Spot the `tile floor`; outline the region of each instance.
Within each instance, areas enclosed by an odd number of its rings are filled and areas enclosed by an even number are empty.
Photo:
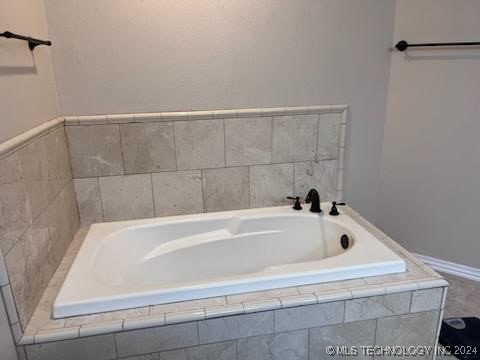
[[[473,316],[480,317],[480,282],[470,280],[456,277],[452,275],[441,273],[450,284],[447,295],[446,310],[445,308],[444,318],[453,317],[458,317]]]

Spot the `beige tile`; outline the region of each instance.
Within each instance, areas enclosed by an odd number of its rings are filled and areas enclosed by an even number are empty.
[[[258,359],[271,360],[304,360],[308,359],[308,330],[302,330],[299,331],[277,334],[257,336],[238,340],[238,360],[254,360]]]
[[[320,114],[319,121],[318,143],[317,152],[317,160],[328,159],[336,159],[337,157],[340,133],[341,113],[330,113],[328,114]]]
[[[154,217],[154,213],[151,178],[151,174],[140,174],[136,175],[116,176],[99,178],[104,220],[108,221],[125,220]]]
[[[51,201],[58,193],[72,178],[71,166],[69,156],[65,131],[64,127],[61,127],[44,137],[46,143],[47,163],[48,174],[47,179],[47,185],[48,201]]]
[[[170,122],[157,122],[153,123],[133,123],[120,125],[120,129],[125,169],[125,174],[155,172],[172,170],[176,170],[175,151],[175,145],[173,131],[173,124]]]
[[[202,345],[189,348],[163,352],[159,354],[159,360],[205,360],[209,359],[216,360],[236,360],[236,346],[235,341],[229,341],[214,344]]]
[[[352,299],[353,295],[351,291],[347,289],[345,290],[337,290],[327,291],[315,294],[317,298],[318,303],[325,303],[334,301],[347,300]]]
[[[124,358],[121,359],[123,360],[159,360],[159,353],[153,353],[151,354],[141,355]]]
[[[66,131],[72,169],[74,177],[91,177],[123,174],[123,164],[120,140],[119,126],[115,124],[111,125],[75,126],[66,127]]]
[[[115,332],[122,331],[123,327],[123,320],[117,320],[113,321],[105,322],[97,324],[87,324],[80,326],[79,333],[79,337],[85,337],[104,334],[107,334]]]
[[[199,120],[197,121],[183,121],[174,123],[177,168],[178,170],[191,169],[214,168],[225,166],[224,133],[223,120]]]
[[[5,256],[31,224],[33,220],[33,215],[31,206],[32,202],[27,193],[27,188],[24,179],[20,160],[17,152],[0,161],[0,207],[2,210],[0,213],[0,245],[3,253]]]
[[[198,322],[200,343],[209,343],[259,335],[273,333],[273,312],[271,311],[257,313],[231,316],[227,317],[209,319]]]
[[[142,317],[133,318],[124,320],[123,327],[124,330],[132,330],[148,328],[153,327],[160,326],[165,324],[165,313],[160,315],[152,316],[151,315]]]
[[[439,316],[439,311],[426,312],[389,317],[378,319],[377,323],[376,338],[376,346],[403,346],[407,347],[414,346],[434,346]]]
[[[116,354],[115,343],[113,334],[109,334],[105,335],[95,336],[89,337],[84,339],[84,343],[86,355],[88,360],[111,360],[116,359]]]
[[[183,171],[168,172],[152,174],[152,179],[156,216],[164,216],[190,214],[199,213],[203,212],[203,202],[202,189],[201,170],[187,170]]]
[[[269,290],[243,293],[232,295],[227,295],[227,302],[230,304],[244,303],[247,302],[262,301],[274,299],[289,296],[298,295],[298,291],[296,287],[290,287],[286,288],[281,288]]]
[[[203,175],[202,180],[203,184],[204,202],[205,211],[219,211],[239,209],[244,209],[249,207],[249,171],[248,167],[234,167],[236,168],[207,169],[202,171]]]
[[[36,218],[45,208],[51,199],[51,192],[48,181],[49,175],[49,166],[48,162],[51,155],[48,153],[47,138],[48,134],[34,141],[18,151],[18,155],[20,160],[25,186],[27,197],[30,202],[30,205],[33,218]]]
[[[356,322],[311,329],[309,339],[309,353],[314,356],[314,359],[320,359],[324,360],[331,359],[344,359],[345,355],[332,356],[327,354],[326,350],[328,346],[332,346],[336,348],[346,347],[348,349],[356,348],[359,354],[354,358],[367,359],[371,357],[365,356],[361,350],[361,346],[373,346],[375,342],[376,319]]]
[[[412,296],[410,312],[412,313],[426,311],[440,309],[443,298],[443,288],[436,288],[432,289],[419,290],[412,292]]]
[[[327,160],[325,161],[318,161],[295,163],[294,180],[294,194],[298,196],[305,197],[310,189],[315,188],[319,193],[321,201],[335,201],[336,180],[337,162],[336,160]]]
[[[3,286],[7,285],[9,282],[8,274],[7,269],[5,263],[5,258],[2,251],[1,246],[0,247],[0,287]]]
[[[195,321],[205,319],[205,310],[203,309],[199,309],[195,310],[189,310],[189,311],[169,313],[165,314],[165,323],[168,324],[173,324],[186,322],[191,321]]]
[[[6,285],[1,288],[1,295],[2,295],[6,311],[8,316],[9,324],[12,324],[19,323],[19,319],[16,305],[12,289],[11,284],[7,285]]]
[[[150,307],[150,313],[153,315],[158,314],[180,312],[187,311],[206,308],[219,306],[226,305],[226,301],[225,297],[214,297],[210,298],[197,300],[186,301],[173,303],[169,304],[155,305]]]
[[[245,313],[252,313],[256,312],[263,311],[278,309],[282,307],[281,304],[280,299],[272,299],[270,300],[266,300],[247,302],[243,304],[244,309]]]
[[[197,324],[193,322],[187,323],[163,326],[154,328],[144,329],[125,332],[115,334],[115,339],[117,346],[117,356],[122,357],[145,354],[155,352],[196,345],[198,344]]]
[[[91,223],[92,222],[99,222],[103,221],[103,214],[101,202],[99,182],[97,178],[80,178],[78,179],[74,179],[74,185],[76,196],[81,222]]]
[[[318,115],[297,115],[273,117],[273,141],[272,145],[273,151],[273,162],[289,162],[315,160],[316,156],[317,147]]]
[[[242,304],[240,303],[241,304],[226,305],[211,307],[205,309],[205,312],[206,318],[214,318],[228,316],[243,314],[244,312],[244,308]]]
[[[301,306],[310,305],[318,303],[317,297],[315,295],[311,294],[304,294],[300,295],[295,295],[283,297],[280,298],[281,303],[282,307],[286,308],[288,307]]]
[[[358,287],[362,287],[367,285],[363,279],[351,279],[353,280],[348,280],[329,282],[322,283],[309,285],[298,286],[299,292],[303,294],[316,293],[320,293],[326,291],[337,290],[341,290],[353,288]]]
[[[275,332],[289,331],[308,328],[335,324],[343,322],[344,310],[344,302],[342,301],[327,303],[275,310]]]
[[[293,164],[275,164],[271,165],[266,165],[250,166],[250,206],[255,208],[290,204],[290,201],[285,198],[293,195]]]
[[[255,118],[225,119],[225,136],[226,162],[227,166],[238,166],[245,165],[266,164],[271,163],[272,157],[272,119],[269,117],[259,117]]]
[[[409,312],[411,296],[410,291],[405,293],[400,293],[362,298],[349,300],[346,301],[345,312],[345,321],[347,322],[371,319],[388,316],[404,314]]]
[[[97,324],[105,322],[110,322],[123,319],[140,317],[149,315],[149,307],[143,307],[141,308],[137,308],[125,310],[115,311],[88,315],[78,316],[66,318],[66,322],[65,327],[71,327],[89,324]]]
[[[12,282],[13,289],[21,324],[25,328],[51,278],[56,270],[57,264],[54,253],[45,216],[42,213],[35,222],[24,235],[18,244],[21,249],[15,247],[7,256],[7,264]]]
[[[72,181],[57,195],[57,196],[47,208],[45,213],[51,239],[53,252],[56,264],[58,265],[62,259],[67,249],[80,226],[79,221],[79,217],[74,190]]]
[[[110,335],[105,335],[61,341],[58,341],[35,345],[26,346],[27,355],[29,360],[108,360],[116,359],[115,346],[113,335],[109,334]]]

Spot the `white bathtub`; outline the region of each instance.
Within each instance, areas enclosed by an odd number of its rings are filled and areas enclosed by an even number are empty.
[[[97,224],[92,225],[54,303],[53,313],[55,318],[123,309],[253,291],[394,273],[405,271],[405,263],[402,259],[345,213],[335,217],[311,213],[306,209],[297,212],[289,207],[266,208]],[[340,239],[344,233],[350,237],[350,246],[346,249],[341,248]],[[324,209],[329,209],[329,204],[322,204]]]

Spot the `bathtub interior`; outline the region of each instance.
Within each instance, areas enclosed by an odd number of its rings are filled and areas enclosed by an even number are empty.
[[[264,290],[406,272],[405,260],[370,233],[352,217],[342,212],[340,216],[310,213],[307,209],[296,211],[284,206],[260,209],[253,209],[96,224],[92,225],[65,279],[53,305],[54,318],[117,310]],[[339,239],[346,234],[351,240],[348,248],[344,250]]]
[[[119,230],[104,239],[95,256],[92,265],[94,276],[102,283],[113,286],[126,286],[159,285],[167,287],[175,284],[200,282],[261,272],[266,269],[290,264],[310,262],[341,254],[345,251],[338,240],[345,234],[353,241],[354,235],[344,226],[326,218],[308,214],[287,215],[241,216],[231,216],[218,219],[199,219],[160,224],[148,224]]]

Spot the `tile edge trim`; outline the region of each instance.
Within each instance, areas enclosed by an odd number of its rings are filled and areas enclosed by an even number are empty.
[[[218,110],[173,111],[144,113],[131,113],[117,114],[95,115],[88,115],[66,116],[66,126],[83,125],[116,124],[147,122],[182,121],[205,120],[234,118],[255,117],[320,114],[331,113],[344,113],[348,109],[348,105],[342,104],[337,105],[320,105],[285,107],[257,108],[230,109]],[[346,115],[343,115],[342,123],[345,121]]]
[[[64,117],[60,116],[43,123],[28,130],[1,143],[0,144],[0,159],[4,158],[40,137],[45,134],[56,129],[64,124]]]

